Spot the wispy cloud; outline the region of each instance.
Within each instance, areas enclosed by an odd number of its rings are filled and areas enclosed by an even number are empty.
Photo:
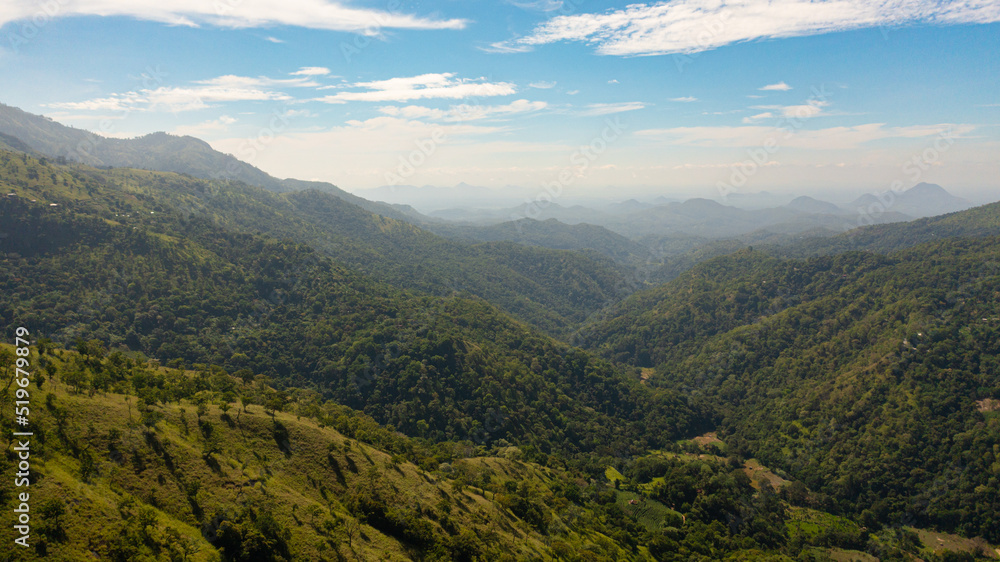
[[[48,104],[47,107],[70,110],[131,112],[136,111],[167,110],[176,112],[203,109],[217,103],[247,101],[289,101],[293,97],[275,88],[314,87],[319,85],[307,76],[294,78],[276,79],[262,76],[254,77],[226,75],[193,82],[191,86],[171,87],[162,87],[119,93],[77,102],[61,102]]]
[[[298,71],[290,73],[290,75],[295,76],[316,76],[327,75],[331,72],[328,68],[322,67],[302,67]]]
[[[549,12],[561,9],[565,3],[561,0],[505,0],[505,2],[525,10]]]
[[[461,105],[453,106],[446,110],[413,105],[401,107],[397,106],[386,106],[378,108],[380,112],[387,115],[411,119],[427,119],[451,122],[459,122],[504,117],[517,114],[539,111],[549,106],[546,102],[519,99],[509,104],[489,106],[477,105]]]
[[[708,148],[757,147],[768,139],[774,139],[783,147],[817,150],[833,150],[856,149],[869,143],[887,139],[913,139],[934,137],[946,133],[955,138],[967,135],[975,129],[975,125],[961,124],[942,124],[899,127],[888,127],[883,123],[872,123],[848,127],[835,127],[822,129],[790,131],[784,128],[763,126],[682,127],[665,129],[648,129],[635,132],[636,136],[662,140],[670,144]]]
[[[126,0],[76,0],[60,2],[55,16],[115,16],[195,27],[205,25],[229,28],[258,28],[282,25],[318,29],[354,32],[375,35],[382,29],[464,29],[468,23],[465,19],[442,19],[418,16],[389,11],[349,7],[342,2],[327,0],[243,0],[236,2],[193,0],[173,0],[165,2]],[[6,0],[0,11],[0,26],[11,22],[29,19],[40,11],[36,0]]]
[[[285,41],[272,36],[269,36],[265,37],[265,40],[276,44],[281,44],[285,43]]]
[[[767,110],[769,112],[748,118],[746,119],[757,120],[777,115],[784,118],[793,119],[800,119],[816,117],[824,114],[822,109],[829,106],[829,102],[821,100],[809,100],[805,104],[785,106],[769,105],[754,106],[753,109]],[[744,122],[748,122],[745,118]]]
[[[233,88],[269,87],[273,86],[286,87],[318,87],[320,84],[307,77],[297,78],[273,79],[265,76],[251,77],[232,75],[225,75],[205,80],[195,81],[195,84]],[[293,76],[300,73],[292,73]],[[305,75],[306,76],[313,76],[313,74]]]
[[[529,87],[539,89],[550,89],[556,87],[556,82],[541,81],[537,82],[529,83]]]
[[[771,119],[775,117],[773,113],[769,112],[761,113],[743,118],[742,123],[746,124],[759,122],[767,119]]]
[[[528,45],[520,45],[513,41],[505,41],[501,42],[494,42],[487,46],[481,46],[477,49],[490,53],[507,54],[532,52],[533,48]]]
[[[758,89],[764,91],[787,91],[793,88],[783,81],[778,83],[766,85]]]
[[[515,51],[561,41],[581,41],[594,45],[600,54],[627,56],[701,52],[734,43],[759,39],[812,35],[891,24],[920,23],[941,25],[1000,22],[1000,3],[984,0],[884,0],[877,2],[866,0],[736,0],[729,2],[714,0],[675,0],[650,4],[635,4],[602,13],[588,13],[554,17],[534,29],[529,35],[494,44],[494,49]]]
[[[474,80],[455,78],[455,73],[437,73],[350,84],[348,88],[364,88],[366,91],[345,91],[315,100],[327,103],[339,104],[354,101],[387,102],[403,102],[419,99],[459,99],[473,97],[487,97],[511,95],[518,91],[513,83],[503,82],[490,83],[481,78]]]
[[[597,103],[588,105],[585,109],[578,111],[576,115],[585,116],[599,116],[630,111],[642,109],[647,105],[642,102],[623,102],[619,103]]]
[[[671,98],[669,101],[686,103],[698,101],[698,98],[690,96],[687,96],[683,97]]]

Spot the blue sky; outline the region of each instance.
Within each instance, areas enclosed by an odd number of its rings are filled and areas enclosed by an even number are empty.
[[[495,188],[554,189],[562,195],[624,197],[661,195],[708,197],[765,190],[816,196],[834,190],[848,196],[929,181],[976,200],[994,200],[1000,171],[1000,7],[996,2],[742,0],[681,0],[633,4],[586,0],[453,0],[336,2],[328,0],[47,0],[11,0],[0,8],[0,101],[110,136],[129,137],[160,131],[196,136],[277,176],[329,181],[354,192],[390,183],[452,185],[462,182]]]

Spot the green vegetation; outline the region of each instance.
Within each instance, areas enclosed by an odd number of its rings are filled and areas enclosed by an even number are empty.
[[[21,197],[68,207],[66,211],[94,216],[130,227],[155,228],[169,236],[183,236],[189,223],[208,222],[223,229],[246,234],[266,233],[271,237],[306,244],[347,267],[394,286],[441,296],[456,294],[483,298],[520,319],[551,334],[562,334],[602,307],[625,296],[630,288],[625,276],[605,258],[502,242],[474,245],[444,239],[401,220],[373,214],[328,193],[316,191],[278,194],[236,182],[198,179],[176,174],[123,169],[103,170],[44,162],[24,155],[0,152],[0,178]]]
[[[99,359],[95,343],[87,343],[77,352],[50,347],[32,360],[50,374],[40,388],[29,388],[37,398],[32,459],[37,467],[31,489],[32,504],[38,511],[31,555],[17,559],[80,560],[94,554],[104,560],[406,560],[416,556],[431,560],[552,558],[551,536],[575,550],[592,550],[610,560],[635,548],[605,538],[598,542],[590,522],[564,524],[556,511],[570,505],[556,493],[567,474],[516,460],[510,451],[502,451],[507,458],[467,458],[454,447],[429,448],[381,428],[366,416],[302,391],[290,392],[282,411],[268,411],[267,400],[281,391],[223,374],[221,370],[186,372],[156,366],[116,352]],[[115,391],[84,388],[70,382],[78,370],[110,378]],[[530,509],[518,507],[524,493],[515,488],[530,482]],[[6,505],[13,493],[12,481],[3,479],[0,495]],[[13,530],[5,525],[0,540],[11,545]],[[0,471],[12,468],[11,456],[0,457]],[[168,393],[156,393],[155,381],[163,381]],[[560,520],[558,533],[545,525]],[[419,459],[424,468],[406,459]]]
[[[91,200],[55,207],[14,197],[0,200],[0,215],[11,235],[1,241],[6,252],[0,282],[6,289],[0,298],[0,312],[12,326],[24,325],[67,346],[78,340],[100,339],[109,348],[125,347],[176,365],[215,364],[232,373],[247,369],[274,379],[279,387],[306,388],[365,412],[407,434],[437,441],[465,441],[485,445],[502,438],[526,447],[528,458],[542,462],[555,450],[567,455],[655,447],[706,422],[704,413],[676,394],[655,394],[600,359],[550,339],[513,320],[480,299],[418,296],[375,282],[341,266],[305,246],[222,229],[199,217],[184,218],[163,207],[143,214],[123,201],[113,214],[105,204],[93,209]],[[88,379],[79,384],[105,390],[108,381]],[[97,186],[93,189],[96,200],[118,196]]]
[[[631,297],[611,320],[595,325],[588,335],[594,348],[609,358],[656,369],[648,383],[681,392],[696,388],[723,416],[721,431],[739,455],[751,454],[806,484],[817,507],[852,514],[871,529],[900,523],[924,525],[996,541],[1000,538],[1000,497],[996,494],[1000,468],[1000,421],[981,405],[1000,396],[997,368],[1000,270],[996,261],[997,238],[948,239],[893,254],[852,253],[789,262],[748,251],[706,262],[669,285]]]
[[[995,233],[1000,205],[911,224],[867,229],[824,245],[811,241],[784,249],[795,260],[750,248],[709,260],[728,245],[694,249],[657,272],[669,277],[700,261],[670,283],[625,297],[646,264],[634,243],[590,228],[573,250],[538,247],[553,224],[530,222],[525,243],[452,241],[315,190],[278,194],[235,182],[129,169],[99,169],[0,150],[0,311],[7,343],[16,326],[31,328],[33,379],[33,559],[184,560],[981,560],[1000,539],[1000,336],[1000,240]],[[0,346],[0,410],[10,410],[15,355]],[[8,436],[0,473],[10,474],[16,458]],[[14,501],[12,482],[0,480],[0,508]]]

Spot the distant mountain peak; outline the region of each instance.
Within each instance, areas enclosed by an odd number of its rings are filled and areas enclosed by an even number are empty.
[[[820,200],[807,195],[803,195],[796,198],[786,205],[786,207],[797,211],[812,214],[839,214],[844,211],[835,204]]]
[[[888,212],[897,212],[917,218],[935,216],[963,210],[970,208],[974,205],[965,199],[952,195],[940,185],[925,182],[921,182],[909,189],[901,192],[889,190],[866,194],[851,203],[847,208],[852,209],[859,209],[864,212],[878,214]]]
[[[714,200],[703,198],[692,198],[678,204],[685,207],[708,209],[706,208],[717,209],[727,206]]]
[[[922,182],[917,184],[908,190],[904,191],[906,195],[928,195],[932,194],[937,195],[952,195],[940,185],[924,182]]]

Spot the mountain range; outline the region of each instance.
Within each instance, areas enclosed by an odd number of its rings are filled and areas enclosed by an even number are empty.
[[[7,343],[24,327],[28,345],[0,344],[1,411],[14,408],[13,383],[27,364],[32,426],[32,549],[15,551],[25,559],[192,560],[985,560],[1000,541],[1000,381],[996,377],[1000,322],[1000,203],[965,209],[940,187],[923,183],[885,203],[879,223],[846,230],[859,213],[805,197],[754,210],[708,200],[627,202],[611,210],[548,206],[549,212],[603,217],[609,224],[565,223],[543,215],[487,224],[441,222],[311,183],[285,179],[270,187],[210,174],[221,156],[199,141],[161,134],[108,144],[98,163],[73,161],[60,143],[87,134],[5,107],[0,150],[0,307]],[[19,500],[12,479],[0,479],[0,505],[10,514]],[[955,212],[912,220],[921,200]],[[0,472],[13,475],[16,460],[9,439]],[[4,524],[1,539],[13,543],[18,528]]]

